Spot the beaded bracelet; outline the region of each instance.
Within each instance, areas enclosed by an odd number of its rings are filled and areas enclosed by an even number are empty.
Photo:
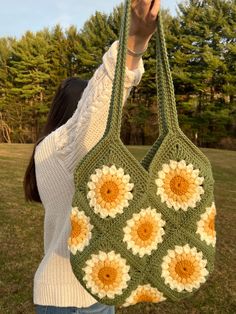
[[[132,56],[135,57],[139,57],[143,55],[147,50],[148,46],[147,46],[144,51],[138,52],[133,51],[127,47],[127,53]]]

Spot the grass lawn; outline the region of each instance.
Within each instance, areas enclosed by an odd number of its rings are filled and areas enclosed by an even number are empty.
[[[0,144],[0,242],[1,246],[0,255],[0,314],[13,314],[18,313],[27,314],[34,313],[32,301],[32,287],[34,274],[42,258],[43,252],[43,226],[44,210],[42,206],[35,204],[26,204],[23,197],[22,182],[23,174],[32,149],[32,145],[26,144]],[[194,296],[178,303],[167,301],[157,304],[136,305],[117,312],[119,314],[160,314],[169,313],[173,314],[184,313],[188,314],[202,313],[206,314],[225,313],[236,314],[236,290],[235,267],[234,268],[236,256],[235,252],[236,248],[235,228],[236,222],[236,152],[211,149],[202,149],[212,163],[215,182],[215,196],[217,211],[216,223],[217,239],[217,251],[214,272],[208,280]],[[128,147],[139,161],[149,147],[134,147]]]

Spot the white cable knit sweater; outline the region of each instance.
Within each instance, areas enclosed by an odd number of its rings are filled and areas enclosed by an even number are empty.
[[[88,307],[97,302],[95,298],[86,291],[73,274],[69,260],[69,251],[67,247],[67,241],[70,231],[70,215],[72,199],[74,193],[73,172],[77,163],[101,138],[105,130],[111,94],[118,47],[118,41],[115,41],[103,57],[103,62],[95,72],[83,93],[76,110],[71,118],[63,125],[47,136],[43,141],[38,144],[35,154],[36,179],[39,192],[45,212],[44,223],[44,256],[34,276],[34,281],[33,300],[34,304],[60,306]],[[144,72],[143,60],[141,58],[138,67],[138,68],[132,71],[126,68],[124,95],[123,106],[132,88],[132,87],[138,85]]]

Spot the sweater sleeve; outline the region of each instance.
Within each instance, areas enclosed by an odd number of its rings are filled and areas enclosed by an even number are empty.
[[[89,81],[85,89],[73,115],[67,122],[53,132],[54,142],[55,142],[56,154],[67,170],[72,174],[78,161],[83,158],[94,145],[100,140],[104,133],[108,116],[110,100],[112,91],[112,87],[114,75],[119,42],[115,40],[103,57],[103,62],[95,72],[93,76]],[[133,86],[137,86],[139,83],[145,70],[142,59],[140,59],[138,67],[134,70],[129,70],[126,66],[124,85],[123,107],[128,97]]]

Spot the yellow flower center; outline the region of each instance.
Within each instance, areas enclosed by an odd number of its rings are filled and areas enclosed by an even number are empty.
[[[193,264],[190,260],[186,259],[185,260],[181,260],[177,262],[175,266],[175,270],[178,276],[181,278],[187,279],[187,278],[191,277],[195,270],[195,268]]]
[[[116,200],[119,194],[119,189],[117,185],[114,181],[107,181],[101,186],[100,191],[100,193],[105,202],[112,202]]]
[[[179,175],[175,175],[171,180],[170,183],[170,187],[173,193],[177,194],[178,195],[185,195],[189,188],[189,184],[188,180],[187,180],[183,177]]]
[[[214,231],[214,220],[212,216],[209,220],[209,222],[208,226],[210,230]]]
[[[72,220],[71,223],[72,226],[71,235],[72,238],[75,238],[79,236],[81,232],[81,226],[78,221]]]
[[[107,266],[105,266],[101,268],[98,273],[98,277],[103,284],[108,285],[114,283],[117,277],[117,270],[113,267]]]
[[[140,224],[140,225],[137,230],[138,236],[144,241],[148,240],[149,239],[151,235],[153,230],[153,224],[147,221],[145,222]]]
[[[209,217],[207,221],[206,220],[205,228],[206,230],[205,231],[210,234],[213,235],[214,235],[215,229],[215,215],[212,213]]]
[[[142,302],[153,302],[154,300],[153,296],[147,293],[141,293],[143,294],[139,294],[137,298],[137,303]]]

